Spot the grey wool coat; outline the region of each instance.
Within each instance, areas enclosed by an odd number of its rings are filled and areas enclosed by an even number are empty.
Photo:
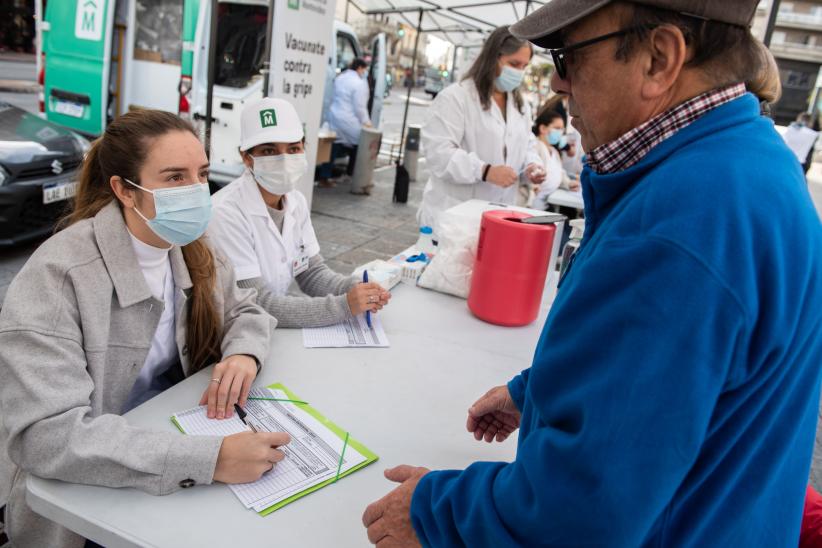
[[[25,482],[28,474],[70,482],[113,487],[134,487],[158,496],[170,493],[193,481],[197,484],[211,483],[222,438],[154,431],[130,426],[120,413],[148,353],[164,304],[152,296],[140,268],[119,206],[112,202],[94,217],[74,224],[43,243],[12,282],[0,313],[0,467],[5,466],[12,477],[11,485],[0,485],[0,490],[10,491],[6,512],[7,531],[14,547],[83,547],[83,538],[32,512],[25,502]],[[214,298],[223,326],[222,355],[247,354],[263,363],[268,355],[270,337],[277,321],[256,305],[254,291],[237,288],[231,265],[218,257]],[[193,286],[179,246],[170,251],[174,283],[184,303],[176,318],[176,340],[184,375],[192,374],[186,343],[187,302]]]

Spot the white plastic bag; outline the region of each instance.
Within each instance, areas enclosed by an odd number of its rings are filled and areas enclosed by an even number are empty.
[[[442,213],[438,220],[435,234],[438,240],[437,252],[417,282],[419,286],[467,299],[471,283],[471,278],[476,255],[481,215],[466,216],[450,209]]]

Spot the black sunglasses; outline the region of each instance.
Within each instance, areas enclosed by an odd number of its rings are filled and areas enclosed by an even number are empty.
[[[551,54],[559,78],[565,81],[567,74],[566,57],[569,53],[615,37],[625,36],[643,30],[648,30],[653,27],[645,25],[640,25],[620,30],[596,37],[561,48],[549,50]]]

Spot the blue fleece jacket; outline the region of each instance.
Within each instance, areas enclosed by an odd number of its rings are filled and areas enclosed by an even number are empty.
[[[420,481],[412,498],[411,519],[422,544],[436,546],[796,546],[814,439],[822,358],[822,230],[799,165],[767,118],[760,117],[757,99],[748,94],[711,111],[658,146],[635,166],[617,174],[582,173],[587,223],[584,241],[562,284],[545,325],[531,367],[507,385],[522,415],[516,458],[512,463],[478,462],[463,470],[431,472]]]

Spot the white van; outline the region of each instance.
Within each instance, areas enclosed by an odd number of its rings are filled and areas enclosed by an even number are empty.
[[[133,108],[155,108],[177,113],[191,119],[200,129],[204,128],[207,108],[209,55],[211,43],[211,2],[207,0],[88,0],[84,2],[67,2],[52,0],[47,3],[42,28],[44,98],[43,109],[48,119],[91,136],[99,135],[113,118]],[[261,71],[264,59],[269,0],[218,0],[214,74],[210,160],[212,179],[220,184],[230,181],[243,170],[238,151],[240,113],[245,102],[263,96]],[[362,57],[364,53],[352,28],[335,20],[328,56],[323,108],[330,104],[332,79],[356,57]],[[385,82],[385,37],[381,34],[370,43],[373,123],[379,125]],[[271,42],[272,58],[284,37],[274,37]]]

